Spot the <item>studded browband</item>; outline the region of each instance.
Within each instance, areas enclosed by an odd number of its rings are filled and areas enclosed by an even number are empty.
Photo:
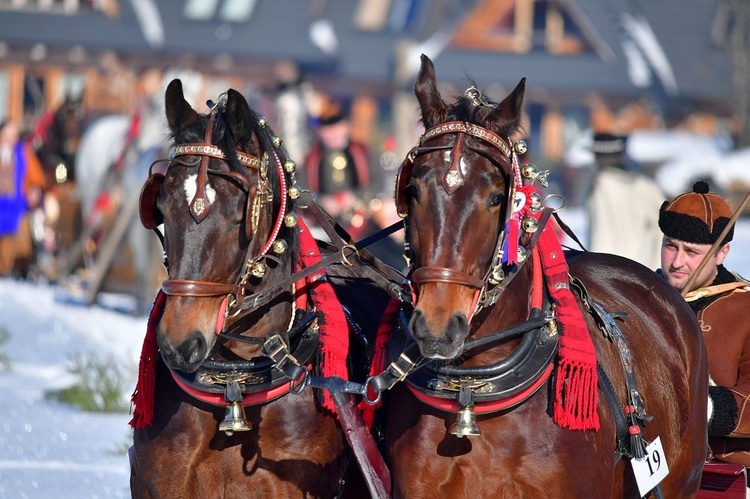
[[[226,154],[219,148],[215,146],[202,143],[189,143],[175,146],[170,150],[169,159],[173,159],[179,156],[190,155],[197,155],[213,157],[219,159],[226,160]],[[235,151],[239,161],[247,167],[256,169],[260,167],[261,163],[259,158],[240,151]]]
[[[420,146],[430,139],[443,134],[452,133],[464,133],[481,139],[495,146],[504,154],[510,158],[512,154],[511,148],[500,136],[478,125],[464,122],[454,121],[438,125],[426,131],[420,139]]]

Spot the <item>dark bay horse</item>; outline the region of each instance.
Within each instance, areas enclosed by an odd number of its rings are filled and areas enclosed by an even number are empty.
[[[509,140],[518,133],[525,87],[524,79],[500,104],[491,102],[474,87],[450,104],[438,92],[433,63],[424,55],[415,88],[426,132],[403,164],[396,185],[396,205],[407,222],[407,240],[411,249],[411,280],[416,302],[407,328],[420,350],[422,367],[397,386],[391,400],[386,431],[387,456],[397,497],[417,498],[540,497],[640,497],[631,463],[649,464],[654,473],[667,462],[669,473],[652,492],[668,497],[691,497],[697,492],[706,451],[707,366],[701,332],[689,307],[665,281],[642,265],[616,256],[581,252],[564,254],[546,219],[551,215],[533,181],[546,183],[545,175],[531,165],[517,165],[526,144]]]
[[[142,190],[140,212],[145,227],[153,230],[162,224],[168,276],[152,310],[135,399],[134,444],[131,455],[131,489],[134,497],[336,497],[346,472],[353,464],[342,430],[323,391],[308,389],[293,393],[308,373],[341,375],[348,367],[352,378],[367,371],[366,348],[357,335],[373,336],[387,299],[352,267],[335,264],[304,279],[295,279],[318,251],[294,206],[301,192],[294,179],[295,166],[264,119],[251,110],[243,96],[230,88],[206,115],[197,113],[185,99],[180,80],[173,80],[166,89],[166,114],[173,142],[166,171],[153,171]],[[152,384],[146,383],[151,372],[156,377]],[[356,493],[347,486],[343,493]]]

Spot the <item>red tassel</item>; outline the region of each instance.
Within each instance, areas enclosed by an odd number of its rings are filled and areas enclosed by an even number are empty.
[[[589,331],[575,297],[570,289],[567,264],[560,243],[550,226],[543,228],[538,244],[545,279],[550,296],[557,306],[557,319],[560,326],[559,356],[556,381],[553,420],[562,427],[577,430],[598,430],[600,426],[597,408],[598,403],[596,361],[596,353]]]
[[[133,416],[129,424],[134,428],[143,428],[151,425],[153,420],[155,389],[155,371],[158,352],[158,347],[156,337],[156,328],[165,306],[166,295],[160,290],[156,298],[147,323],[147,330],[142,349],[139,365],[139,373],[136,387],[131,398],[131,409],[134,405]]]

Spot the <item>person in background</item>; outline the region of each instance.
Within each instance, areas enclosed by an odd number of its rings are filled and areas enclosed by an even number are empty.
[[[29,212],[41,206],[45,184],[45,177],[40,163],[29,144],[21,140],[20,129],[15,121],[6,121],[0,125],[0,276],[7,277],[15,274],[25,278],[28,274],[33,260],[34,251]]]
[[[645,175],[629,168],[626,153],[627,137],[603,133],[596,133],[593,138],[592,150],[595,156],[596,171],[591,193],[587,203],[587,209],[589,216],[589,249],[594,252],[616,254],[636,261],[652,269],[659,268],[659,242],[661,238],[656,213],[666,197],[656,182]]]
[[[348,231],[354,240],[359,240],[372,234],[389,225],[388,209],[395,214],[390,195],[386,198],[378,196],[384,170],[370,164],[370,151],[367,145],[352,139],[350,119],[340,103],[329,100],[322,106],[315,131],[316,139],[305,159],[300,178],[305,186],[316,193],[318,204]],[[367,247],[368,251],[392,267],[401,268],[404,263],[401,246],[393,237],[385,237]]]
[[[676,289],[681,292],[696,314],[702,329],[706,346],[710,378],[708,413],[709,445],[715,460],[750,466],[750,412],[746,408],[750,395],[750,322],[746,321],[750,306],[750,283],[725,268],[723,263],[730,250],[730,243],[734,234],[734,226],[729,230],[714,254],[710,250],[730,221],[733,211],[720,195],[710,192],[707,182],[696,182],[691,192],[683,193],[670,202],[664,202],[659,212],[659,227],[663,233],[660,274]],[[688,282],[705,258],[707,263],[687,290]]]

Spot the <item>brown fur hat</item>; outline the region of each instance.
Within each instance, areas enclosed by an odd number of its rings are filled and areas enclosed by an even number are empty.
[[[664,202],[660,210],[659,219],[659,227],[666,236],[688,242],[703,244],[713,244],[727,225],[732,215],[732,211],[727,201],[717,194],[709,192],[709,187],[706,182],[701,181],[694,183],[692,192],[683,193],[670,202]],[[725,244],[733,239],[734,226],[732,227],[721,244]]]

